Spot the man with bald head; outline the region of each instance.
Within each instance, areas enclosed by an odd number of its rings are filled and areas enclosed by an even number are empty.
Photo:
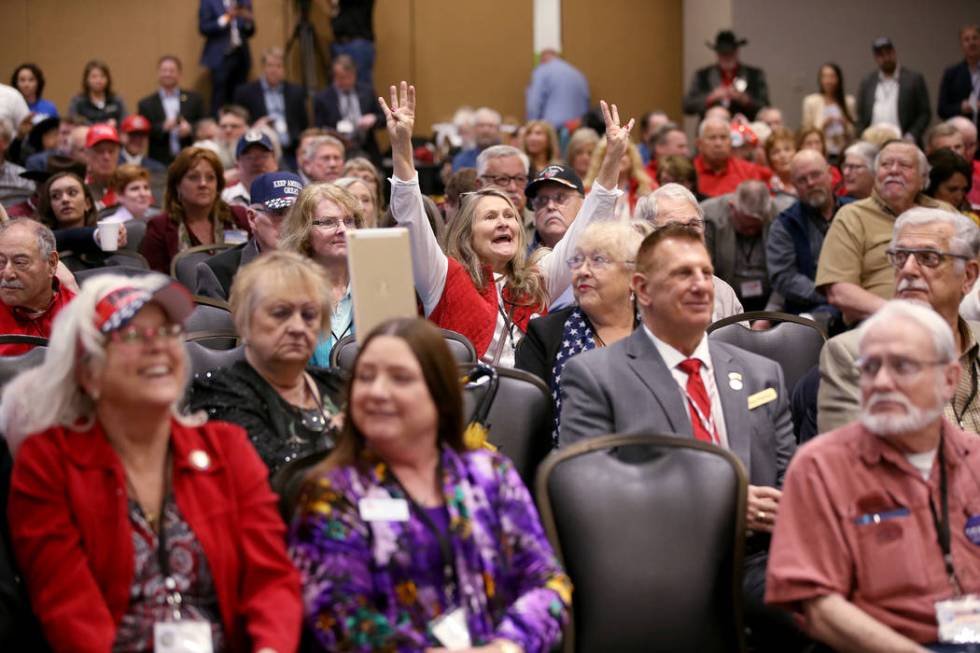
[[[791,178],[799,198],[793,205],[778,215],[770,229],[766,247],[766,258],[771,285],[785,300],[785,311],[795,313],[832,310],[824,294],[815,289],[815,276],[823,242],[835,214],[840,207],[854,201],[848,197],[840,197],[834,194],[830,166],[818,151],[805,149],[796,153],[791,162]]]
[[[693,162],[698,176],[698,191],[710,197],[714,197],[735,191],[740,183],[747,180],[757,180],[767,182],[772,178],[773,173],[769,169],[733,156],[731,134],[729,124],[721,118],[707,117],[699,126],[697,143],[698,153]]]
[[[850,204],[839,211],[829,229],[821,252],[816,275],[816,289],[825,293],[829,302],[842,312],[845,322],[853,325],[871,315],[893,296],[893,272],[886,256],[896,218],[912,207],[919,206],[956,211],[948,204],[921,194],[928,181],[928,163],[924,154],[916,145],[908,141],[892,140],[884,144],[876,157],[874,166],[875,184],[870,197]]]

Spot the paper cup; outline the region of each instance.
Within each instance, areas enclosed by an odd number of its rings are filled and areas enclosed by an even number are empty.
[[[119,247],[119,237],[120,231],[123,227],[122,223],[115,221],[110,221],[104,220],[98,222],[98,232],[100,248],[104,251],[117,251]]]

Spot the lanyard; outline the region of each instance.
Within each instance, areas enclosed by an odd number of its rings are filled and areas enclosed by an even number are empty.
[[[444,612],[449,612],[451,607],[456,603],[457,599],[458,582],[451,542],[448,534],[438,528],[424,508],[418,504],[393,473],[391,475],[405,497],[410,507],[425,526],[437,538],[443,565],[443,580],[446,590],[447,608]],[[441,469],[438,478],[442,478]]]
[[[938,542],[942,551],[947,574],[954,591],[954,596],[960,596],[962,591],[956,575],[951,550],[951,538],[949,518],[947,478],[944,449],[944,439],[941,434],[938,450],[938,458],[940,478],[940,497],[942,513],[942,521],[938,517],[931,491],[929,498],[930,509],[937,533]]]

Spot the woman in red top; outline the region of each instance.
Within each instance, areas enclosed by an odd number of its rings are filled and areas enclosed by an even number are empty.
[[[171,260],[176,254],[191,247],[229,242],[244,242],[248,235],[246,212],[243,206],[230,206],[219,198],[224,187],[223,167],[217,155],[205,148],[191,147],[181,151],[168,168],[163,213],[148,221],[140,252],[146,258],[152,269],[169,275]],[[239,240],[231,240],[231,234],[237,235]]]
[[[391,105],[379,98],[386,115],[394,162],[391,210],[398,224],[411,232],[413,273],[425,316],[442,327],[466,335],[483,361],[513,367],[514,350],[532,317],[546,313],[548,306],[570,286],[572,274],[566,263],[580,234],[594,217],[612,218],[616,200],[622,191],[616,190],[620,160],[626,151],[633,120],[621,128],[617,108],[602,102],[610,145],[593,187],[566,233],[553,250],[544,249],[528,257],[523,220],[506,194],[497,188],[485,188],[465,197],[447,235],[447,255],[440,248],[426,217],[414,164],[411,137],[415,114],[415,88],[402,81],[400,91],[391,86]]]
[[[266,480],[266,471],[241,428],[220,422],[205,424],[179,414],[176,409],[188,378],[181,324],[194,307],[187,291],[161,274],[132,279],[107,274],[91,280],[57,318],[44,365],[19,375],[6,389],[0,412],[0,425],[15,456],[9,503],[10,537],[37,616],[52,650],[76,653],[151,651],[168,630],[179,638],[196,638],[200,648],[180,647],[176,650],[293,652],[298,644],[301,612],[298,577],[284,550],[285,530]]]

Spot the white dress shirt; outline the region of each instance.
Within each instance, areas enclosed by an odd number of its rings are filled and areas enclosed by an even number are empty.
[[[715,426],[720,445],[728,449],[727,432],[724,415],[717,386],[715,380],[713,366],[710,354],[707,335],[703,336],[701,341],[689,357],[655,336],[644,323],[643,329],[654,345],[677,384],[683,402],[688,415],[690,415],[690,407],[686,388],[689,375],[678,367],[684,360],[691,358],[699,360],[701,364],[699,373],[709,396],[711,409],[711,417]]]
[[[898,108],[899,86],[899,76],[900,70],[897,65],[893,76],[887,76],[879,70],[878,82],[875,93],[871,124],[874,125],[882,123],[890,124],[901,130]]]

